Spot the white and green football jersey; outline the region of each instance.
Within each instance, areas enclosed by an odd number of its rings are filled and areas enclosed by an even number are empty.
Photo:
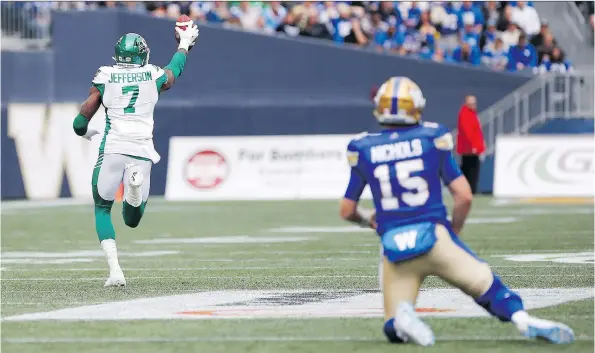
[[[151,159],[155,164],[160,160],[160,156],[155,150],[153,142],[154,110],[159,98],[159,90],[166,81],[167,77],[164,70],[154,65],[147,65],[140,67],[123,67],[115,65],[101,67],[97,72],[93,80],[93,85],[101,91],[102,102],[106,110],[106,129],[99,150],[99,154],[122,154]]]

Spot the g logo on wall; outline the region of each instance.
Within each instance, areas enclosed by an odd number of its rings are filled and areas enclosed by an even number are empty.
[[[496,197],[593,197],[595,190],[593,186],[593,181],[595,177],[595,161],[592,153],[594,144],[592,135],[581,134],[579,135],[539,135],[517,136],[499,136],[496,143],[495,166],[494,193]]]
[[[6,168],[20,168],[21,175],[27,199],[54,199],[59,197],[65,172],[72,197],[91,198],[91,189],[90,185],[93,167],[97,158],[98,148],[101,138],[94,138],[91,143],[73,133],[72,126],[72,119],[77,115],[80,105],[76,103],[66,103],[62,104],[9,104],[7,110],[7,135],[14,140],[19,166],[2,166]],[[92,127],[102,132],[105,121],[102,111],[98,111],[91,123]]]
[[[575,148],[563,149],[557,148],[551,148],[543,150],[542,148],[531,148],[519,151],[508,162],[508,166],[510,170],[516,170],[519,178],[524,185],[529,186],[535,182],[554,184],[564,184],[571,185],[579,181],[586,180],[592,180],[594,172],[593,167],[594,167],[592,149],[588,148]]]
[[[200,150],[189,158],[188,159],[184,171],[184,175],[187,182],[195,188],[204,190],[213,189],[217,187],[226,180],[230,172],[230,168],[228,163],[223,155],[213,150]]]

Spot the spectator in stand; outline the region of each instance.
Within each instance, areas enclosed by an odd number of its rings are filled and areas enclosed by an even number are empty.
[[[307,21],[305,26],[300,32],[301,36],[324,39],[332,40],[332,36],[325,25],[319,22],[319,14],[315,11],[311,11],[307,17]]]
[[[469,45],[467,42],[463,42],[461,46],[457,47],[454,51],[452,57],[453,61],[460,63],[468,63],[472,65],[479,65],[481,62],[481,55],[479,51],[478,47]]]
[[[386,50],[395,53],[399,53],[401,49],[402,45],[404,41],[404,33],[398,31],[394,24],[389,25],[382,21],[378,25],[374,35],[374,44],[378,51],[382,51]],[[386,28],[386,30],[382,29]]]
[[[211,7],[207,13],[206,16],[207,21],[215,23],[225,23],[231,21],[233,17],[228,7],[226,2],[222,1],[217,1],[213,3],[215,7]]]
[[[125,6],[127,11],[141,13],[146,13],[147,9],[145,5],[141,2],[133,1],[129,1],[131,2],[125,2],[124,5]]]
[[[519,39],[518,44],[510,47],[508,55],[508,65],[507,67],[509,71],[521,71],[527,68],[535,68],[537,65],[537,53],[535,49],[531,44],[527,42],[525,33],[520,35]]]
[[[480,169],[480,157],[485,151],[485,143],[480,122],[477,115],[477,102],[475,97],[470,95],[465,98],[465,101],[459,112],[458,119],[457,152],[462,158],[461,170],[468,181],[474,194],[476,193]]]
[[[532,45],[536,48],[539,48],[543,43],[544,39],[544,36],[549,33],[551,34],[547,21],[543,20],[541,22],[540,32],[536,35],[532,37],[530,41]]]
[[[331,19],[337,18],[338,16],[338,12],[336,8],[336,3],[332,1],[326,1],[322,4],[319,4],[318,8],[319,16],[319,23],[324,24],[330,24]]]
[[[488,20],[487,25],[486,31],[483,32],[480,38],[479,44],[480,50],[484,51],[483,50],[486,46],[493,45],[494,42],[499,35],[497,30],[496,27],[496,20],[492,18]]]
[[[404,31],[404,37],[402,46],[400,50],[401,55],[414,55],[419,53],[422,47],[422,45],[425,41],[425,38],[421,35],[419,31],[415,30],[415,28],[405,28]]]
[[[441,47],[437,46],[436,46],[432,56],[433,57],[429,58],[435,62],[443,63],[441,62],[453,62],[451,58],[447,56],[446,56],[444,51]]]
[[[529,37],[538,34],[540,30],[540,19],[538,14],[536,10],[532,6],[528,6],[525,1],[517,1],[516,4],[512,11],[512,18],[513,22],[517,23],[519,26]]]
[[[437,28],[440,33],[440,45],[448,52],[446,53],[451,53],[458,46],[459,40],[459,32],[460,30],[458,16],[458,11],[456,10],[451,2],[449,2],[443,5],[443,13],[440,17],[440,23]]]
[[[550,54],[546,54],[543,59],[543,61],[537,70],[538,73],[551,72],[556,72],[561,73],[572,72],[573,68],[571,62],[565,59],[563,53],[559,47],[555,47]]]
[[[283,21],[287,14],[287,11],[285,7],[283,7],[279,1],[272,1],[274,2],[267,3],[263,13],[266,31],[270,33],[274,32]]]
[[[463,23],[462,40],[466,42],[473,47],[479,47],[480,41],[480,36],[474,21],[473,15],[469,12],[463,15]]]
[[[488,23],[492,20],[495,25],[498,21],[502,15],[501,16],[501,11],[499,7],[499,2],[495,1],[486,1],[484,6],[482,8],[484,18],[486,23]]]
[[[352,13],[352,8],[348,5],[344,3],[339,3],[337,6],[339,17],[331,21],[333,28],[333,41],[340,43],[350,43],[359,45],[363,45],[367,44],[368,40],[362,29],[360,19]]]
[[[465,24],[470,22],[475,28],[475,33],[480,33],[485,22],[484,18],[483,13],[480,8],[473,3],[473,1],[463,1],[460,10],[458,14],[459,28],[462,28]],[[467,21],[464,20],[467,19]]]
[[[551,54],[553,50],[556,46],[556,44],[551,33],[548,32],[544,35],[542,44],[538,47],[536,47],[536,48],[538,55],[538,64],[540,65],[542,63],[544,55],[551,55]]]
[[[492,42],[485,46],[483,51],[482,62],[487,66],[495,70],[500,71],[506,69],[508,61],[508,50],[505,49],[503,42],[501,38],[496,38],[496,40]]]
[[[395,7],[393,1],[381,1],[380,4],[379,10],[382,16],[382,20],[388,23],[394,23],[397,27],[403,23],[402,17],[399,11]]]
[[[340,3],[337,5],[338,17],[330,20],[333,27],[333,41],[341,43],[345,42],[345,38],[352,33],[351,8],[347,5],[343,3]]]
[[[277,33],[281,33],[289,36],[292,37],[298,36],[300,33],[300,29],[297,25],[296,16],[291,10],[284,19],[282,23],[277,27],[276,31]]]
[[[188,7],[188,16],[196,22],[200,22],[207,21],[207,15],[209,11],[210,11],[212,7],[212,3],[202,2],[192,2]]]
[[[512,46],[517,44],[521,35],[521,31],[518,28],[516,24],[511,22],[508,26],[507,30],[502,33],[501,37],[504,45],[507,50]]]
[[[514,22],[512,18],[513,9],[512,6],[505,6],[497,24],[497,30],[501,32],[502,32],[506,31],[509,27],[510,24]]]
[[[255,4],[248,1],[242,1],[237,5],[231,7],[230,11],[233,17],[235,17],[243,29],[252,31],[257,30],[263,30],[265,26],[265,22],[262,13],[262,8],[260,4]]]
[[[407,15],[407,19],[405,21],[407,27],[410,28],[415,28],[419,25],[422,13],[421,9],[418,6],[416,2],[411,2],[411,6],[408,11]]]
[[[420,21],[418,26],[418,30],[422,36],[426,37],[426,42],[430,43],[433,47],[436,41],[439,36],[438,32],[436,28],[432,23],[430,19],[430,15],[428,11],[423,11],[420,17]]]
[[[167,5],[165,15],[168,18],[173,19],[177,19],[182,14],[180,5],[176,3],[171,3]]]

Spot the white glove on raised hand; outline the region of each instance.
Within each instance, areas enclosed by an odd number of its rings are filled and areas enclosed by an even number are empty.
[[[91,141],[91,138],[96,135],[100,132],[94,129],[88,129],[86,133],[82,137],[90,141]]]
[[[185,29],[181,29],[180,27],[176,26],[175,30],[178,34],[180,39],[178,49],[184,49],[187,51],[194,45],[199,33],[198,27],[192,22],[187,22],[188,24]],[[178,25],[182,25],[182,23],[175,23]]]

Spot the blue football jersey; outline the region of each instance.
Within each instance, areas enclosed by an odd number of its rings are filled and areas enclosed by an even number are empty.
[[[447,128],[437,123],[424,122],[419,125],[409,127],[385,130],[380,133],[370,134],[365,133],[357,136],[349,143],[347,155],[351,169],[351,177],[344,197],[358,202],[366,185],[370,186],[376,210],[376,219],[378,226],[378,233],[382,234],[391,228],[409,224],[430,221],[442,223],[447,221],[447,211],[442,198],[442,181],[446,186],[463,174],[452,155],[453,139]]]

